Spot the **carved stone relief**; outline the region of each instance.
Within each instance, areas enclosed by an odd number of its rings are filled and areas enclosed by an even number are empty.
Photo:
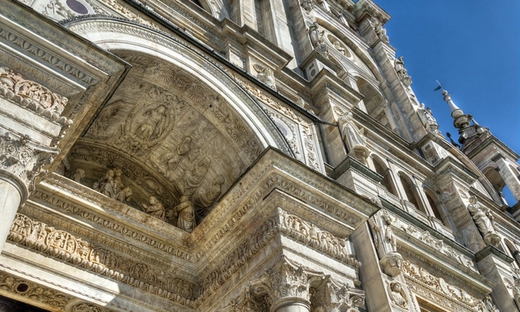
[[[129,285],[133,286],[187,306],[191,306],[192,291],[193,284],[175,277],[172,273],[159,270],[145,263],[138,262],[133,258],[126,257],[107,249],[96,246],[69,233],[49,226],[43,222],[35,221],[22,214],[17,214],[8,237],[10,241],[44,253],[85,269]]]
[[[42,304],[52,309],[63,310],[68,303],[69,302],[75,299],[74,297],[52,289],[41,286],[33,282],[10,275],[4,272],[0,272],[0,289],[1,289],[15,295],[23,297],[28,300]]]
[[[151,197],[155,197],[165,208],[164,217],[161,213],[151,214],[174,225],[184,224],[181,228],[190,232],[209,212],[212,206],[232,183],[260,153],[260,143],[253,132],[230,107],[222,96],[182,69],[138,55],[123,56],[134,65],[132,72],[114,95],[111,102],[99,112],[82,139],[72,148],[69,159],[73,171],[80,169],[86,172],[82,182],[106,195],[144,211],[149,210]],[[118,168],[122,169],[124,186],[117,191],[102,189],[103,180],[111,179],[105,175]],[[188,203],[193,206],[195,220],[187,222],[187,215],[175,210]],[[184,195],[187,201],[180,201]]]
[[[70,125],[72,121],[60,115],[67,105],[68,99],[56,93],[52,92],[45,87],[33,81],[24,79],[21,75],[6,67],[0,67],[0,95],[33,112],[52,121],[55,121],[63,125]]]
[[[451,311],[472,311],[479,305],[481,301],[475,297],[467,293],[463,288],[452,285],[442,278],[434,276],[424,268],[409,261],[405,260],[403,264],[403,272],[411,291],[421,295],[426,295],[427,298],[436,299],[438,304]]]
[[[349,252],[345,246],[345,240],[337,237],[297,217],[279,209],[279,214],[266,220],[257,231],[252,234],[235,249],[230,253],[225,255],[222,261],[216,269],[208,273],[202,280],[199,288],[201,292],[198,301],[208,297],[226,281],[241,267],[272,239],[279,234],[283,234],[295,240],[308,247],[326,254],[353,268],[357,271],[362,264]]]
[[[31,142],[29,136],[23,136],[19,138],[12,137],[8,132],[0,135],[0,169],[6,171],[22,180],[25,184],[27,186],[41,173],[44,166],[52,162],[54,155],[58,154],[59,150],[55,148],[50,148],[37,145]]]

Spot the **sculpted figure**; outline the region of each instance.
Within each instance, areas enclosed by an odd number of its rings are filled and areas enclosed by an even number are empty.
[[[203,190],[199,188],[196,194],[197,199],[196,200],[196,205],[206,208],[210,207],[218,198],[222,191],[222,186],[225,181],[224,176],[220,175],[214,179],[209,187]]]
[[[151,140],[158,138],[162,133],[165,127],[165,122],[167,117],[166,112],[166,108],[164,105],[160,105],[155,108],[150,109],[146,111],[143,115],[144,119],[136,131],[136,136],[144,141]]]
[[[491,233],[496,234],[494,227],[492,222],[494,218],[491,213],[490,209],[483,209],[475,196],[471,196],[469,199],[470,204],[467,207],[472,216],[475,223],[480,231],[484,235]]]
[[[117,194],[121,191],[124,187],[121,176],[122,176],[122,170],[119,168],[115,168],[114,171],[115,176],[114,179],[114,193]]]
[[[273,73],[271,69],[268,67],[257,64],[254,64],[253,67],[257,73],[257,78],[261,81],[269,86],[274,89],[276,86],[275,81],[273,77]]]
[[[340,127],[340,131],[342,138],[346,144],[349,150],[349,154],[357,158],[360,162],[365,163],[367,157],[369,153],[368,149],[366,146],[366,140],[364,136],[362,131],[354,124],[352,112],[348,111],[340,116],[338,123]]]
[[[375,22],[374,29],[376,34],[379,38],[381,40],[384,42],[389,42],[389,38],[386,33],[386,29],[383,28],[380,22],[376,20]]]
[[[165,218],[165,209],[161,202],[154,196],[150,196],[149,199],[149,204],[144,204],[143,202],[142,206],[144,211],[145,212],[159,219],[164,220]]]
[[[391,247],[391,251],[396,253],[397,249],[396,238],[391,227],[391,222],[392,224],[393,220],[391,216],[385,213],[383,216],[384,219],[386,224],[385,234],[385,238],[390,245]]]
[[[129,187],[127,187],[123,189],[116,194],[116,200],[120,201],[120,202],[128,204],[131,196],[132,196],[133,192],[132,191]]]
[[[98,182],[98,184],[99,192],[111,198],[115,198],[116,194],[114,188],[115,190],[115,184],[114,177],[115,179],[115,174],[114,170],[110,169],[109,169],[106,173],[104,177],[101,178]],[[93,188],[95,189],[96,187],[94,184]]]
[[[202,185],[204,177],[205,177],[209,168],[211,164],[211,159],[206,156],[197,162],[192,168],[190,172],[185,172],[185,183],[184,194],[191,196],[200,185]]]
[[[406,308],[407,306],[406,294],[400,283],[396,281],[394,281],[389,284],[391,298],[394,303],[395,304],[401,307]]]
[[[85,171],[82,169],[78,168],[73,175],[72,178],[74,181],[80,183],[81,181],[85,176]]]
[[[182,196],[180,199],[180,203],[174,208],[173,213],[177,215],[178,218],[177,227],[190,233],[192,232],[195,226],[195,215],[194,206],[187,196]]]

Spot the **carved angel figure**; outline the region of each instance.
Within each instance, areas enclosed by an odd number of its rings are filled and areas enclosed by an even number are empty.
[[[150,196],[149,199],[149,204],[142,203],[143,211],[159,219],[164,220],[165,216],[165,209],[161,202],[154,196]]]

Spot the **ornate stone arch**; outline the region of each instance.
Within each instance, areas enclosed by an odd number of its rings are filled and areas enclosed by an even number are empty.
[[[78,176],[82,184],[93,188],[104,194],[188,231],[194,228],[187,223],[183,225],[176,213],[181,209],[194,209],[197,216],[196,224],[207,215],[216,201],[258,157],[269,146],[277,148],[290,155],[294,155],[286,140],[274,123],[257,101],[221,67],[192,47],[176,39],[146,27],[129,22],[107,18],[87,18],[71,22],[67,26],[73,31],[124,59],[133,66],[107,104],[101,107],[69,153],[70,169],[68,175],[72,177],[78,169],[86,168]],[[120,187],[106,189],[106,180],[113,180],[118,176]],[[116,195],[125,188],[131,188],[130,195]]]

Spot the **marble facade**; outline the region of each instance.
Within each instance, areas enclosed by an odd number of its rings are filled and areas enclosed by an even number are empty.
[[[446,90],[443,94],[462,137],[460,150],[442,137],[432,112],[417,100],[402,57],[397,57],[384,27],[390,16],[371,0],[170,1],[104,0],[6,0],[0,13],[0,210],[4,220],[0,225],[0,312],[26,304],[36,311],[218,311],[327,312],[382,311],[517,311],[520,304],[519,205],[505,204],[500,192],[505,186],[520,200],[518,155],[454,104]]]

